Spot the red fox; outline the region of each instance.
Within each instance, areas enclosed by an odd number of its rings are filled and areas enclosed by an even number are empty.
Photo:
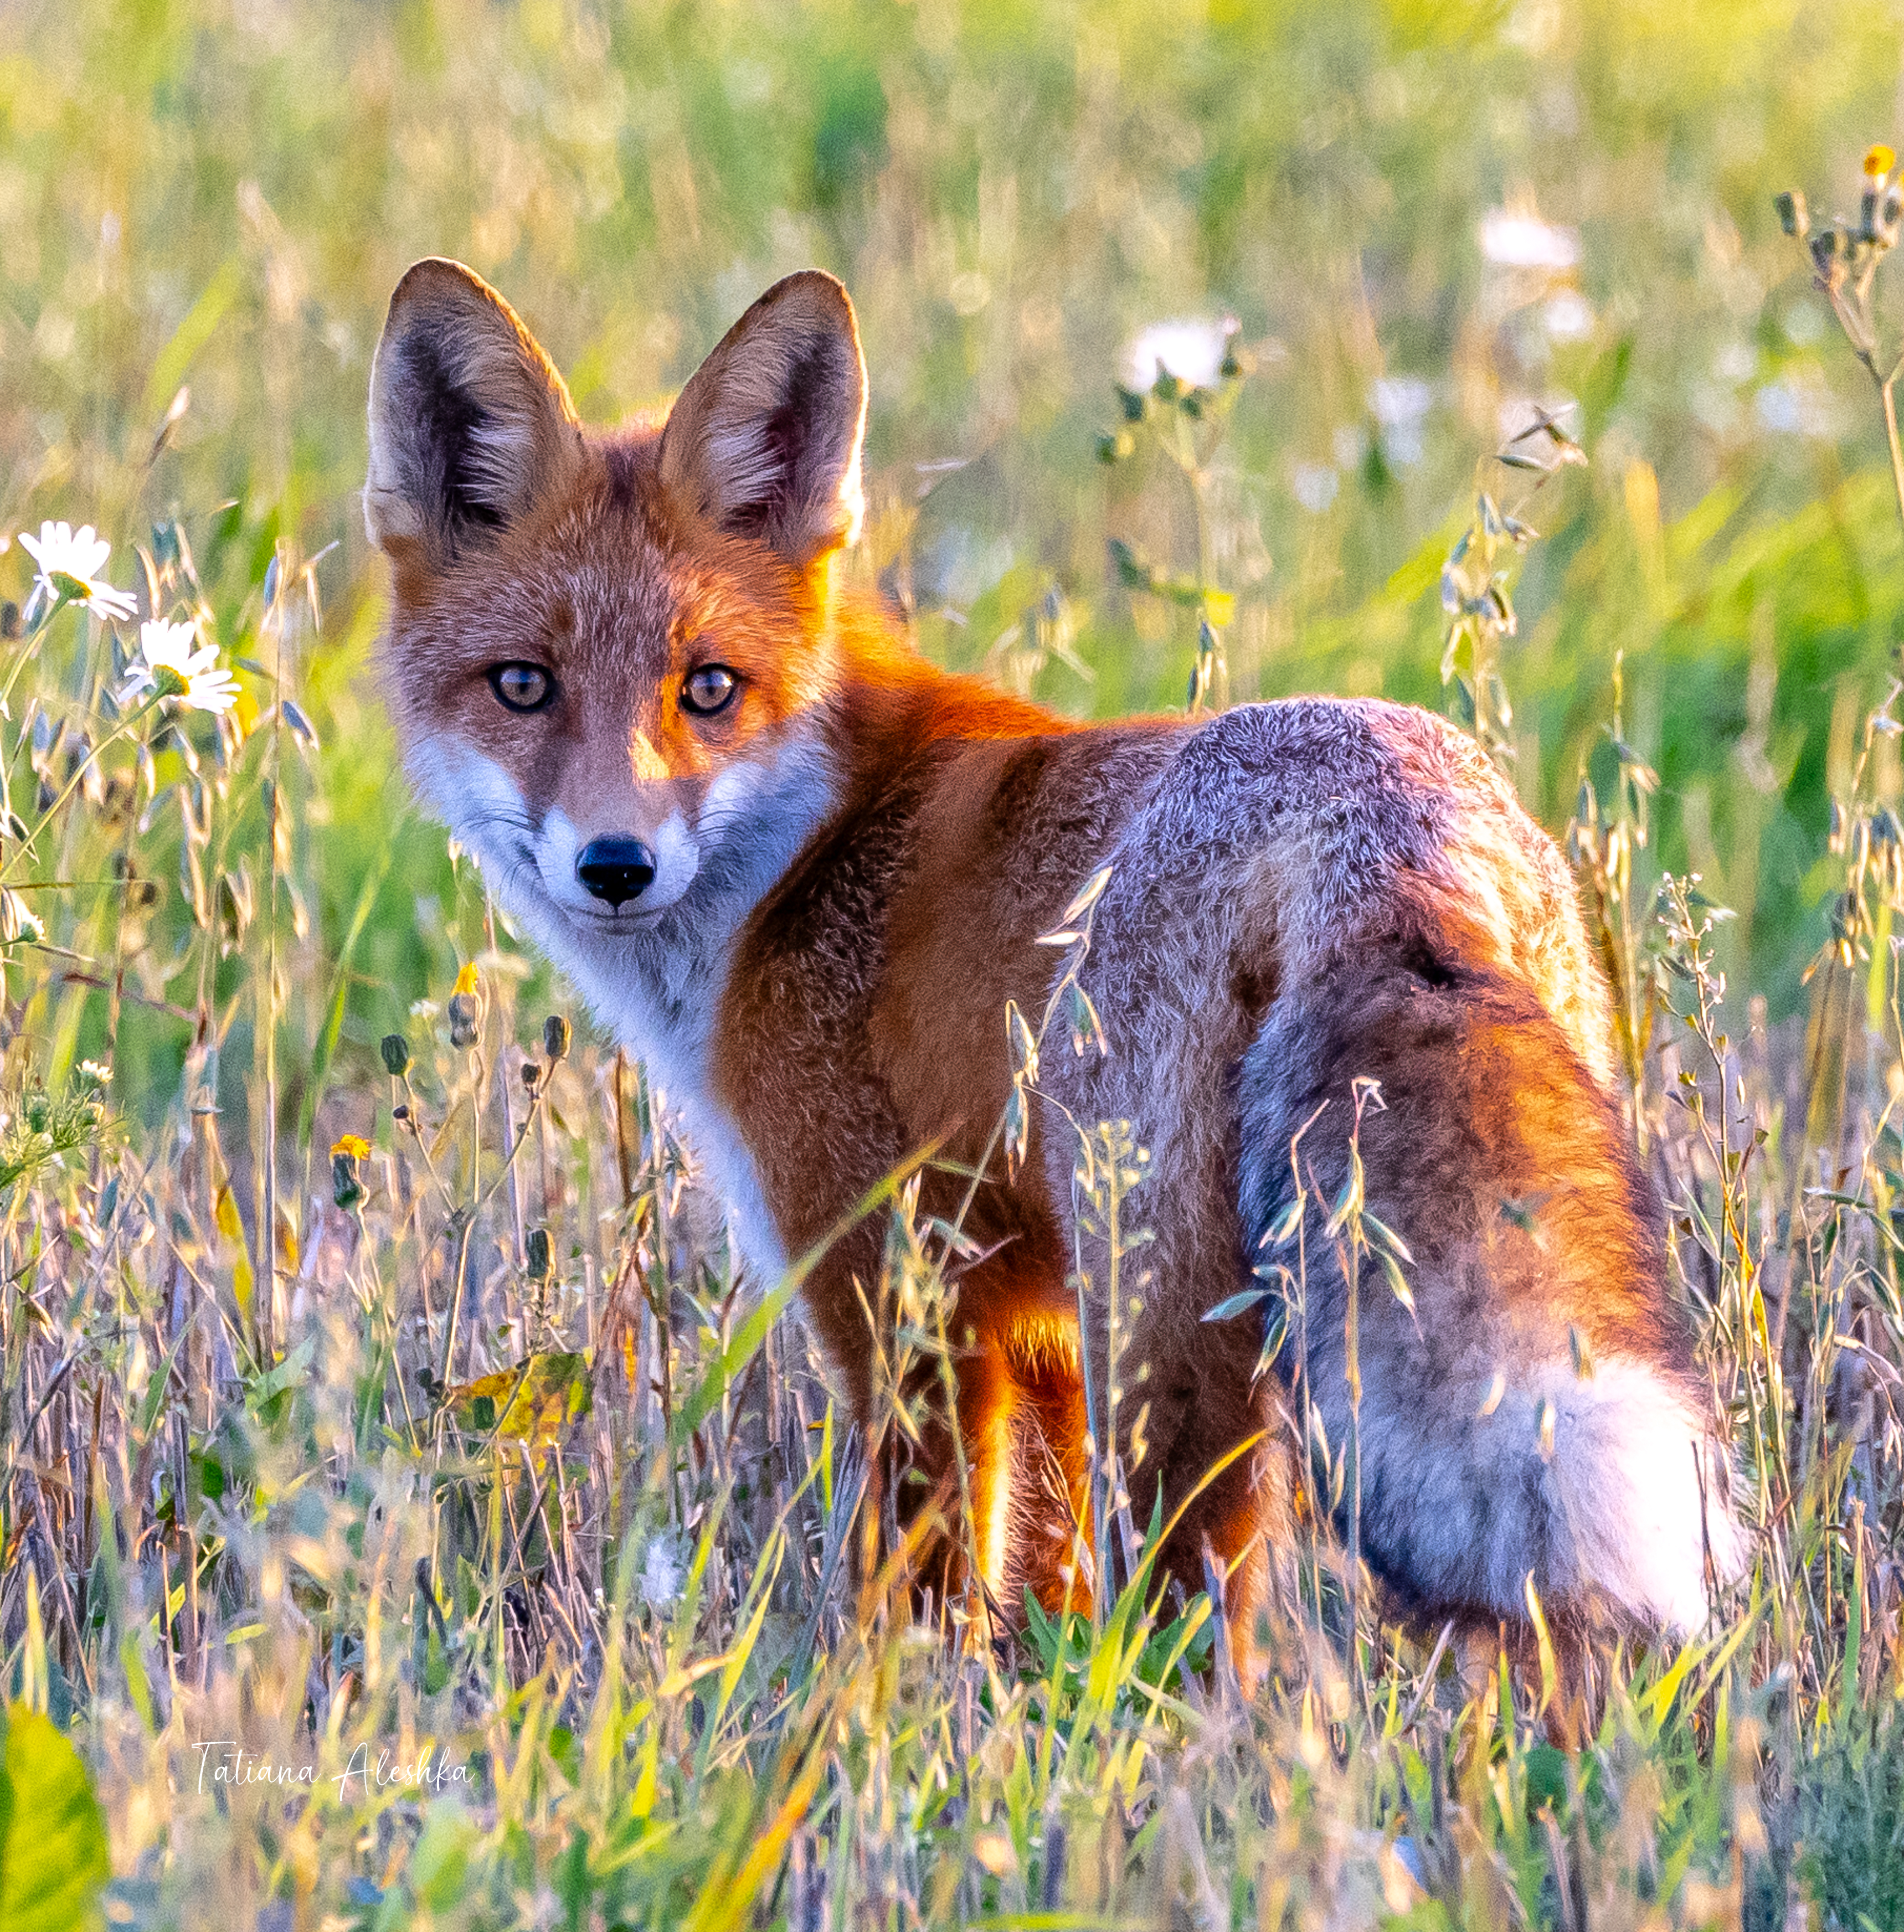
[[[1140,1292],[1122,1310],[1118,1438],[1139,1522],[1183,1510],[1161,1560],[1193,1592],[1219,1558],[1243,1675],[1296,1539],[1302,1460],[1291,1417],[1311,1408],[1338,1450],[1353,1432],[1344,1332],[1351,1289],[1326,1223],[1358,1153],[1368,1212],[1399,1234],[1412,1309],[1376,1269],[1359,1286],[1360,1540],[1367,1561],[1405,1612],[1484,1630],[1526,1624],[1530,1579],[1556,1630],[1692,1633],[1746,1559],[1727,1444],[1666,1280],[1659,1212],[1613,1098],[1606,995],[1561,859],[1469,739],[1417,709],[1315,698],[1084,728],[922,659],[833,568],[860,526],[866,376],[854,309],[838,281],[813,272],[780,280],[729,331],[659,422],[587,432],[557,371],[508,304],[467,268],[427,260],[395,291],[372,374],[366,522],[394,569],[386,684],[410,774],[499,896],[678,1106],[752,1267],[773,1279],[915,1150],[936,1146],[923,1208],[951,1214],[995,1138],[1013,1078],[1004,1015],[1041,1011],[1059,968],[1044,935],[1084,883],[1107,868],[1079,980],[1102,1021],[1105,1053],[1046,1052],[1022,1166],[993,1158],[964,1221],[978,1252],[957,1286],[957,1419],[969,1461],[973,1562],[999,1605],[1061,1594],[1089,1480],[1085,1376],[1102,1393],[1112,1375],[1105,1236],[1080,1204],[1075,1123],[1126,1121],[1151,1158],[1132,1216],[1149,1228]],[[873,1396],[867,1312],[884,1236],[866,1222],[834,1244],[805,1286],[812,1321],[863,1420]],[[1305,1258],[1299,1310],[1279,1298],[1212,1322],[1295,1228]],[[1271,1372],[1258,1374],[1268,1318],[1292,1335]],[[923,1474],[942,1486],[952,1444],[942,1426]]]

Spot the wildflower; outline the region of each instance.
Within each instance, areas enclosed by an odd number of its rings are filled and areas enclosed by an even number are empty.
[[[216,714],[228,710],[236,700],[239,690],[230,670],[218,666],[215,645],[197,646],[197,634],[194,626],[155,619],[142,624],[140,634],[141,661],[135,665],[125,695],[129,698],[147,691],[181,698],[191,708]]]
[[[1570,227],[1548,223],[1531,212],[1503,208],[1488,211],[1481,225],[1481,248],[1485,260],[1501,267],[1562,272],[1577,266],[1581,252],[1578,231]]]
[[[1425,452],[1424,422],[1434,401],[1434,392],[1428,383],[1416,376],[1381,376],[1371,386],[1368,398],[1370,411],[1380,429],[1383,450],[1392,462],[1409,466],[1421,460]]]
[[[1311,514],[1320,514],[1334,503],[1339,488],[1340,476],[1332,465],[1307,462],[1297,464],[1293,474],[1293,488],[1298,502]]]
[[[1214,388],[1221,378],[1230,341],[1236,326],[1233,319],[1187,318],[1155,323],[1147,327],[1125,348],[1122,370],[1134,390],[1148,390],[1162,374],[1176,378],[1179,383],[1191,388]]]
[[[334,1202],[339,1208],[347,1212],[358,1207],[365,1198],[365,1190],[359,1174],[357,1162],[370,1155],[370,1143],[362,1136],[347,1132],[338,1137],[330,1149]]]
[[[460,1049],[475,1046],[479,1034],[481,1010],[478,993],[479,980],[475,964],[467,963],[460,969],[447,1009],[452,1045]]]
[[[1592,334],[1594,322],[1593,311],[1584,297],[1575,290],[1562,290],[1545,304],[1542,314],[1543,324],[1549,336],[1557,340],[1573,341],[1584,340]]]
[[[106,619],[129,619],[136,607],[132,595],[115,589],[98,575],[110,553],[110,544],[87,524],[75,530],[66,522],[44,522],[38,538],[22,532],[18,540],[37,563],[38,573],[29,610],[29,622],[43,602],[55,607],[68,602],[84,604]]]
[[[333,1200],[338,1209],[348,1212],[360,1205],[367,1195],[358,1172],[356,1158],[347,1152],[333,1154],[332,1162]]]

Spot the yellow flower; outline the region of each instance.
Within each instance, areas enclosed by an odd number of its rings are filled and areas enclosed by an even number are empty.
[[[1863,172],[1866,176],[1880,180],[1887,175],[1895,163],[1896,157],[1893,148],[1887,145],[1879,143],[1872,146],[1867,152],[1863,160]]]
[[[358,1159],[367,1158],[371,1150],[370,1144],[364,1137],[353,1133],[346,1133],[339,1137],[333,1144],[330,1150],[332,1156],[346,1155]]]
[[[455,994],[460,995],[473,995],[477,992],[479,982],[476,968],[471,963],[464,964],[459,971],[454,988]]]

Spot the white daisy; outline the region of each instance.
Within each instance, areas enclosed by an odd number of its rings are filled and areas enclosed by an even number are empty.
[[[215,645],[197,646],[197,633],[194,625],[154,619],[141,625],[140,662],[135,662],[124,695],[128,700],[149,692],[180,698],[192,709],[215,713],[229,710],[239,696],[239,688],[230,670],[218,666]],[[182,690],[161,682],[161,674],[169,674]]]
[[[36,562],[38,574],[29,612],[29,620],[41,601],[56,604],[62,601],[83,603],[107,619],[126,619],[133,616],[136,604],[131,593],[119,591],[99,577],[111,548],[89,524],[76,530],[65,522],[44,522],[38,538],[22,532],[18,541]]]
[[[1140,392],[1150,388],[1161,374],[1167,373],[1190,388],[1214,388],[1220,381],[1230,340],[1238,327],[1234,319],[1188,318],[1153,323],[1144,329],[1125,348],[1121,371],[1128,386]]]

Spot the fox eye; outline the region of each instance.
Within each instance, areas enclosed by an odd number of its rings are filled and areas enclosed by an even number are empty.
[[[554,680],[542,667],[524,662],[512,662],[494,667],[488,673],[488,681],[497,700],[508,710],[518,712],[532,712],[545,707],[554,694]]]
[[[682,703],[689,712],[704,716],[718,712],[729,705],[739,687],[739,680],[731,670],[722,664],[713,664],[700,666],[689,674],[683,687]]]

